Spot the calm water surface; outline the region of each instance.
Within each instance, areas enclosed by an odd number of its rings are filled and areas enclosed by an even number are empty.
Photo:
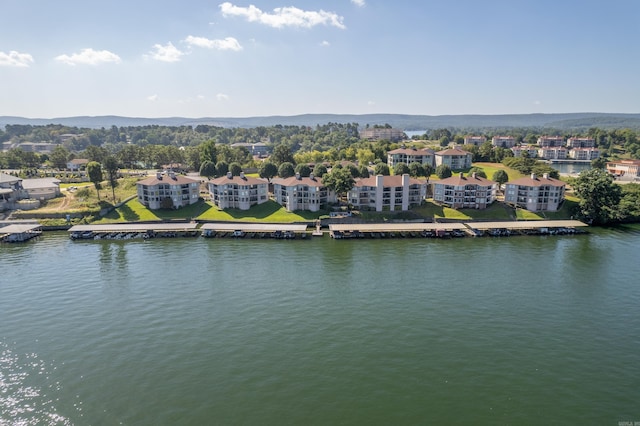
[[[421,239],[336,241],[327,238],[304,241],[189,239],[141,241],[70,241],[65,233],[48,233],[38,241],[0,247],[0,424],[154,425],[239,424],[348,424],[580,424],[617,425],[621,421],[640,421],[640,229],[595,230],[587,236],[486,238],[442,241]]]

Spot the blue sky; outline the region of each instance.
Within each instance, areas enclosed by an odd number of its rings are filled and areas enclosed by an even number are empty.
[[[141,117],[238,117],[316,113],[358,114],[391,113],[434,115],[581,112],[640,112],[640,0],[593,1],[589,0],[395,0],[260,1],[146,0],[1,0],[0,13],[0,115],[48,118],[81,115],[119,115]]]

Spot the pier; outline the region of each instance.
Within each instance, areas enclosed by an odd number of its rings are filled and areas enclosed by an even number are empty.
[[[69,229],[71,239],[92,239],[96,240],[103,239],[123,239],[169,237],[194,237],[198,236],[197,223],[127,223],[125,224],[107,224],[85,225],[75,225]]]
[[[241,238],[267,238],[284,239],[307,238],[307,224],[295,224],[237,223],[205,223],[201,227],[203,237],[215,237],[222,238],[226,237]]]
[[[40,224],[26,224],[12,224],[0,227],[0,241],[5,242],[24,242],[41,235],[42,233],[42,228]]]

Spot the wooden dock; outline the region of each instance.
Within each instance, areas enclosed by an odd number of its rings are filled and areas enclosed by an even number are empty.
[[[296,224],[256,223],[226,223],[206,223],[201,226],[202,236],[207,237],[216,237],[253,238],[257,237],[262,238],[289,239],[302,238],[307,238],[307,224]]]
[[[84,225],[75,225],[69,229],[70,237],[75,240],[98,239],[120,239],[143,238],[168,237],[194,237],[199,235],[197,229],[197,224],[192,222],[188,223],[166,223],[122,223],[106,224]]]
[[[42,233],[42,228],[40,224],[10,224],[0,228],[0,241],[5,242],[24,242],[41,235]]]

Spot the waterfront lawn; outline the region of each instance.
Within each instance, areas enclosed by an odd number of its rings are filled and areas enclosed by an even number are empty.
[[[579,203],[579,199],[574,196],[565,196],[565,200],[563,203],[561,208],[556,212],[544,212],[544,218],[552,220],[561,220],[572,219],[574,215]]]
[[[520,178],[524,176],[523,174],[514,169],[508,167],[501,163],[477,162],[479,163],[473,163],[473,167],[478,167],[482,169],[486,174],[488,179],[492,179],[494,173],[499,170],[504,170],[507,174],[509,178],[509,182]]]
[[[207,202],[210,207],[196,218],[200,220],[229,221],[263,222],[268,223],[287,223],[316,220],[319,216],[329,214],[325,211],[315,212],[301,211],[289,212],[283,207],[274,201],[270,200],[262,204],[253,206],[249,210],[229,209],[222,210]]]
[[[431,200],[429,200],[422,205],[411,210],[414,213],[425,218],[438,218],[464,220],[508,220],[512,219],[510,212],[510,208],[499,202],[495,202],[490,206],[484,210],[468,209],[454,209],[439,205]]]

